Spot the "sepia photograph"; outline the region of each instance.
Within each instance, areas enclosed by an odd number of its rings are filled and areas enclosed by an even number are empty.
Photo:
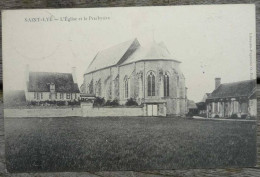
[[[256,165],[257,154],[256,143],[257,114],[256,83],[256,37],[255,4],[239,4],[235,5],[213,5],[134,7],[65,9],[2,10],[3,40],[3,83],[6,166],[8,172],[51,172],[74,171],[128,171],[209,168],[240,167],[252,167]]]

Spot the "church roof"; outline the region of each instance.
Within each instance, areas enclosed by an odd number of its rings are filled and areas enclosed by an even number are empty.
[[[132,40],[128,41],[127,41],[114,46],[98,52],[92,61],[87,69],[86,73],[87,73],[104,68],[118,64],[121,61],[127,57],[127,51],[135,50],[135,48],[136,48],[140,45],[136,38]],[[129,51],[128,53],[130,53]]]
[[[235,98],[236,97],[240,97],[244,96],[249,97],[252,93],[256,87],[256,80],[246,80],[244,81],[229,83],[222,84],[209,95],[208,99],[221,98],[226,98],[231,97]]]
[[[134,39],[117,45],[99,52],[98,53],[93,60],[87,69],[88,70],[84,73],[89,73],[97,70],[112,66],[128,64],[134,62],[146,60],[170,60],[178,62],[180,61],[174,60],[174,59],[166,47],[164,43],[158,43],[154,42],[147,46],[141,46],[138,40]]]
[[[125,64],[139,61],[148,60],[159,60],[157,59],[164,60],[172,60],[178,62],[180,62],[179,61],[174,60],[174,58],[169,52],[165,45],[162,42],[158,44],[159,43],[154,42],[149,45],[144,47],[142,46],[141,46],[130,56],[129,57],[123,64]]]
[[[50,90],[50,84],[55,84],[55,91],[58,92],[62,92],[79,93],[79,91],[78,84],[73,82],[73,77],[71,73],[63,73],[43,72],[29,72],[29,82],[27,83],[27,87],[29,92],[49,92]]]

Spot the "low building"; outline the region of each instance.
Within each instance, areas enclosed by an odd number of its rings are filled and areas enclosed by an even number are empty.
[[[193,100],[189,100],[187,101],[188,115],[197,115],[198,114],[198,110],[197,106]]]
[[[26,85],[25,94],[26,100],[27,102],[34,101],[38,102],[43,101],[74,101],[78,101],[80,97],[80,93],[77,82],[75,68],[73,68],[72,73],[66,73],[44,72],[29,72],[29,67],[27,67],[26,72]]]
[[[201,101],[196,103],[198,110],[198,112],[199,116],[206,117],[207,112],[207,108],[206,101],[207,99],[210,95],[210,93],[206,93],[203,97]]]
[[[255,117],[257,113],[256,106],[257,108],[256,95],[256,80],[248,80],[237,82],[221,84],[221,79],[216,77],[215,82],[215,89],[206,100],[207,106],[207,117],[226,117],[224,118],[230,117],[237,118],[235,117],[241,118],[239,117],[245,118],[249,116],[251,117]]]

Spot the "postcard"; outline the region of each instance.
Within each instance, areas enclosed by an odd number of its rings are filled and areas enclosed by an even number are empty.
[[[256,83],[256,39],[255,4],[238,4],[236,5],[207,5],[185,6],[98,8],[68,9],[44,9],[6,10],[2,11],[3,37],[3,67],[4,107],[7,171],[12,172],[24,172],[83,171],[167,170],[174,169],[203,168],[252,167],[256,164],[256,118],[257,114]]]

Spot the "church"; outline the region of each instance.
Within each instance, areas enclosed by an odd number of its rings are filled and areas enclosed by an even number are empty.
[[[174,59],[163,42],[159,43],[153,42],[147,46],[142,46],[137,39],[133,39],[103,50],[98,52],[88,67],[84,75],[84,80],[81,88],[81,92],[103,98],[106,100],[118,100],[121,105],[124,105],[128,99],[132,98],[139,104],[147,104],[147,109],[152,109],[147,111],[154,115],[160,110],[160,105],[164,105],[167,115],[173,115],[184,116],[187,112],[187,89],[185,85],[185,78],[180,68],[181,61]]]

